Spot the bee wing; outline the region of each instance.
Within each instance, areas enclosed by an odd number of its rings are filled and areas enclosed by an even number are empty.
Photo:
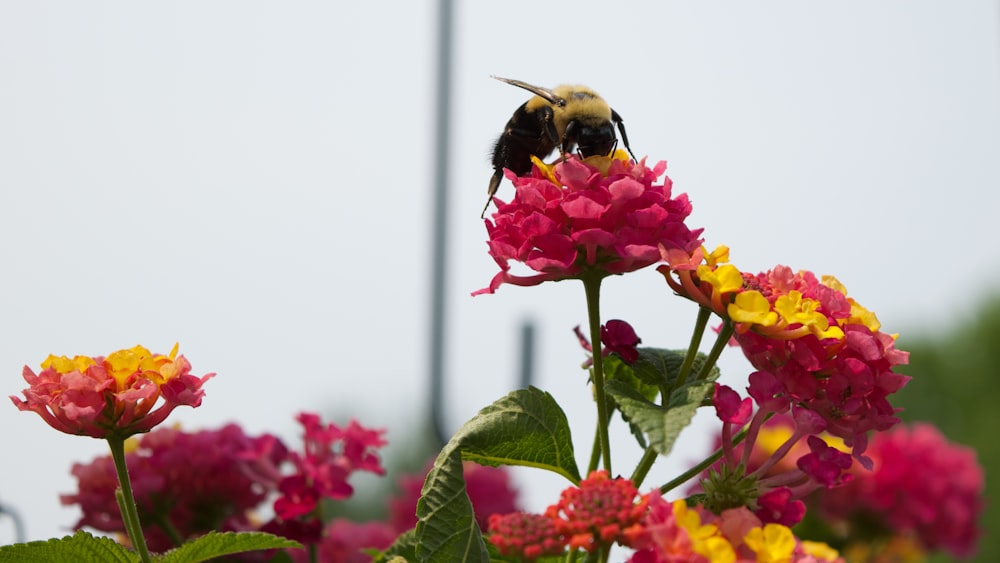
[[[533,85],[522,81],[490,75],[492,78],[526,90],[542,98],[555,105],[563,106],[567,103],[565,99],[555,94],[555,92],[549,89]]]

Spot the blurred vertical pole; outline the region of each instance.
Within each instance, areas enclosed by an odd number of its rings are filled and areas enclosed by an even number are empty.
[[[453,4],[451,0],[439,0],[439,14],[437,54],[436,118],[435,135],[431,146],[434,154],[432,214],[429,219],[432,231],[432,258],[430,288],[431,315],[429,365],[431,423],[436,439],[443,445],[450,435],[445,426],[443,402],[444,382],[444,351],[446,311],[445,306],[447,261],[448,187],[448,156],[450,152],[450,123],[452,71],[451,66]]]
[[[521,331],[521,356],[519,388],[526,389],[531,385],[533,379],[534,361],[535,324],[532,320],[528,319],[522,322]]]

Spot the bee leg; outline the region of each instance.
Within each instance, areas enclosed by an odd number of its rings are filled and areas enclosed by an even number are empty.
[[[571,120],[566,125],[559,147],[563,162],[566,162],[566,154],[569,152],[578,136],[579,123],[575,120]]]
[[[620,115],[612,109],[612,119],[615,123],[621,135],[624,146],[634,161],[638,162],[638,160],[635,156],[630,147],[627,135],[623,123],[623,121]]]
[[[488,190],[488,199],[481,214],[481,219],[485,217],[485,213],[493,199],[503,178],[503,169],[499,167],[494,173],[490,180]]]

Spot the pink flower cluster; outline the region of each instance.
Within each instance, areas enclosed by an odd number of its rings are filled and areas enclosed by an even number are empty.
[[[666,163],[660,162],[651,170],[643,162],[635,163],[626,159],[598,157],[582,161],[572,156],[549,167],[538,161],[530,175],[519,177],[507,173],[516,190],[514,200],[507,204],[497,199],[497,212],[487,222],[489,252],[501,269],[487,287],[473,294],[493,293],[504,283],[525,286],[537,285],[545,281],[579,278],[587,273],[603,276],[634,271],[660,261],[662,248],[691,252],[699,247],[701,229],[691,230],[683,223],[692,210],[686,195],[671,197],[671,180],[665,176],[662,184],[653,183],[666,171]],[[525,276],[511,273],[510,261],[522,263],[537,273]]]
[[[201,535],[210,531],[237,531],[253,529],[250,513],[264,501],[271,491],[270,485],[255,478],[239,455],[270,436],[250,437],[237,425],[231,423],[219,429],[190,433],[170,428],[159,428],[143,436],[125,456],[147,543],[154,551],[164,551],[177,545],[171,535],[187,538]],[[119,485],[111,456],[104,456],[85,464],[74,464],[72,472],[78,483],[77,493],[61,496],[63,505],[78,505],[83,515],[74,528],[89,527],[103,532],[124,533],[124,527],[114,492]],[[283,450],[273,450],[268,463],[280,464],[287,453]]]
[[[837,552],[825,544],[798,540],[787,526],[774,523],[764,523],[744,507],[727,510],[718,515],[700,509],[688,507],[684,500],[668,502],[655,491],[649,495],[649,511],[643,522],[641,533],[636,536],[633,543],[636,551],[628,563],[699,563],[734,562],[843,563]]]
[[[384,445],[383,431],[365,428],[353,421],[344,427],[322,423],[316,414],[304,413],[297,416],[305,432],[303,451],[290,451],[277,437],[267,434],[255,437],[246,436],[238,425],[231,424],[219,429],[188,433],[163,427],[140,438],[125,457],[149,548],[160,551],[174,547],[182,541],[213,530],[243,531],[258,528],[252,521],[251,512],[277,493],[273,506],[276,517],[259,528],[309,544],[319,543],[324,531],[318,504],[324,499],[345,499],[354,492],[346,480],[356,471],[383,472],[376,450]],[[114,493],[118,483],[111,456],[104,456],[86,465],[76,464],[72,470],[78,481],[78,493],[61,497],[63,504],[78,504],[84,513],[77,528],[85,526],[112,533],[125,532]]]
[[[29,387],[23,390],[25,401],[11,395],[11,400],[20,410],[37,412],[51,427],[64,433],[102,438],[123,439],[138,433],[147,432],[160,423],[178,406],[198,407],[204,395],[201,385],[215,374],[208,374],[200,378],[190,374],[191,365],[183,355],[178,356],[176,344],[169,355],[154,354],[142,346],[117,351],[105,356],[76,356],[72,358],[51,355],[41,364],[42,370],[38,375],[26,365],[22,374]],[[154,409],[161,397],[163,402]]]
[[[365,428],[353,420],[344,428],[333,423],[323,424],[317,414],[301,413],[296,419],[304,428],[302,452],[289,452],[288,459],[295,471],[285,475],[278,466],[263,464],[256,465],[257,476],[272,484],[280,493],[273,506],[276,517],[265,525],[262,530],[298,540],[303,543],[318,543],[322,536],[323,523],[319,513],[319,503],[324,499],[341,500],[352,496],[353,490],[347,479],[356,471],[367,471],[380,475],[385,474],[376,451],[387,443],[382,437],[385,431]],[[274,444],[260,443],[261,449],[243,452],[245,459],[266,460],[266,454],[273,450]]]
[[[869,432],[887,430],[899,421],[888,397],[903,387],[910,378],[893,371],[896,366],[908,363],[908,353],[895,349],[895,337],[882,332],[876,316],[847,295],[846,288],[834,278],[826,277],[821,281],[809,271],[794,272],[785,265],[756,275],[745,274],[726,262],[729,249],[722,248],[706,256],[703,249],[691,254],[672,252],[668,257],[670,264],[659,268],[674,291],[712,310],[734,325],[736,341],[760,375],[752,376],[750,393],[760,407],[782,415],[791,404],[819,413],[826,422],[826,431],[841,438],[854,447],[854,455],[863,463],[869,463],[863,456]]]
[[[902,426],[874,435],[868,452],[874,461],[874,471],[856,470],[853,481],[844,487],[822,492],[814,502],[824,520],[834,523],[834,528],[846,528],[861,535],[876,528],[873,523],[895,535],[913,538],[927,551],[945,550],[957,557],[972,557],[980,532],[976,524],[983,509],[984,474],[973,449],[949,442],[936,428],[928,424],[916,424],[910,427]]]

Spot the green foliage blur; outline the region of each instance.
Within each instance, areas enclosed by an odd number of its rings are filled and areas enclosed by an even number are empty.
[[[971,561],[994,562],[1000,560],[1000,505],[995,501],[1000,495],[997,479],[992,478],[1000,468],[1000,408],[996,405],[1000,394],[1000,370],[993,353],[1000,351],[1000,295],[986,300],[973,317],[948,331],[918,335],[901,334],[897,347],[910,352],[910,364],[898,370],[913,377],[912,381],[893,398],[893,404],[905,408],[900,416],[905,422],[926,421],[934,423],[949,440],[974,448],[986,475],[986,506],[981,523],[983,532],[979,544],[979,554]],[[929,560],[935,562],[952,561],[951,557],[937,557]]]

